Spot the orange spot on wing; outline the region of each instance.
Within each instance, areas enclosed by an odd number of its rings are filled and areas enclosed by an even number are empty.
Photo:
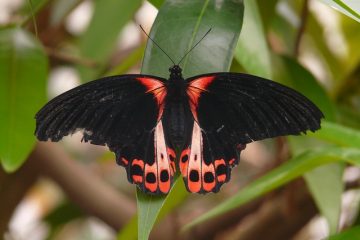
[[[124,163],[124,165],[128,165],[128,161],[129,162],[126,158],[122,157],[121,160],[122,163]]]
[[[143,181],[143,176],[135,175],[133,175],[132,178],[134,183],[142,183]]]
[[[157,173],[157,166],[155,162],[153,165],[146,164],[145,167],[144,175],[145,177],[145,187],[152,192],[155,192],[157,189],[158,182]],[[155,176],[155,182],[153,183],[147,182],[146,179],[147,174],[150,174],[148,173],[153,173]]]
[[[216,174],[215,173],[214,165],[213,164],[207,165],[203,162],[202,167],[202,181],[203,189],[208,192],[212,191],[214,188],[216,184],[215,177]],[[207,173],[212,173],[213,178],[214,178],[212,182],[206,182],[205,179],[205,174]]]
[[[235,161],[235,158],[232,158],[229,162],[230,165],[233,165]]]
[[[138,159],[134,159],[132,162],[131,166],[132,164],[132,166],[137,165],[141,167],[141,169],[144,169],[144,164],[143,160]]]
[[[218,167],[222,165],[226,167],[226,164],[224,159],[218,159],[220,160],[215,160],[215,169],[216,171]],[[224,174],[217,175],[217,178],[218,182],[225,182],[226,180],[226,173],[222,173]]]
[[[200,180],[196,182],[191,181],[188,179],[187,183],[189,191],[193,193],[199,192],[201,188],[201,182]]]
[[[169,176],[168,180],[166,182],[162,182],[160,179],[159,183],[159,187],[161,192],[164,193],[168,193],[170,189],[171,186],[170,181],[170,175],[168,171],[168,169],[162,169],[161,168],[160,173],[164,170],[166,170],[168,172]]]
[[[187,175],[187,170],[189,158],[190,150],[188,147],[187,149],[186,149],[182,151],[179,163],[179,167],[181,172],[184,177],[188,176]],[[185,161],[182,160],[185,158],[187,158],[187,160]]]
[[[218,182],[225,182],[226,180],[226,175],[224,174],[220,175],[218,175],[217,178]]]
[[[203,77],[193,80],[189,85],[186,92],[187,92],[189,99],[190,108],[194,117],[197,122],[198,120],[197,115],[197,111],[198,103],[201,93],[208,90],[207,89],[208,85],[215,79],[215,76],[205,76],[207,77]]]

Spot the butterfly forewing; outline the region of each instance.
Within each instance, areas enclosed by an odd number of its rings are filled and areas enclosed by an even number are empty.
[[[84,141],[99,145],[107,145],[116,155],[117,162],[126,168],[129,181],[137,184],[144,192],[159,193],[167,193],[170,189],[171,183],[175,170],[173,162],[169,160],[173,154],[166,144],[161,119],[165,104],[166,90],[164,79],[152,76],[142,75],[125,75],[108,77],[87,83],[62,94],[49,102],[36,115],[36,129],[35,133],[39,140],[46,140],[59,141],[62,137],[71,134],[80,129],[84,130]]]

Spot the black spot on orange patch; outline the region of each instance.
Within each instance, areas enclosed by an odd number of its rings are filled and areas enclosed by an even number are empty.
[[[217,175],[221,175],[226,174],[226,166],[224,164],[220,164],[216,169],[216,173]]]
[[[155,183],[156,181],[156,177],[154,173],[151,172],[147,174],[146,177],[146,182],[151,183]]]
[[[188,161],[188,155],[186,155],[188,154],[184,155],[181,159],[182,162],[184,163]]]
[[[209,172],[206,172],[204,175],[204,182],[207,183],[212,183],[214,181],[214,177],[213,173]]]
[[[169,174],[167,170],[162,170],[160,174],[160,178],[161,182],[167,182],[169,179]]]
[[[131,168],[131,175],[136,175],[141,176],[143,175],[143,171],[140,165],[135,164],[135,166],[134,164]]]
[[[194,170],[191,170],[189,177],[192,182],[198,182],[199,180],[199,175],[198,171]]]

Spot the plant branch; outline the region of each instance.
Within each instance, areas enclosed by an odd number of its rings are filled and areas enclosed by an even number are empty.
[[[71,201],[77,205],[85,212],[102,220],[110,226],[116,231],[122,228],[136,212],[136,207],[134,202],[115,190],[110,186],[104,182],[98,177],[90,172],[83,166],[71,159],[56,144],[50,143],[46,143],[40,142],[36,147],[28,159],[33,168],[35,168],[42,174],[48,177],[57,183],[67,195]]]
[[[90,68],[97,67],[98,63],[95,61],[90,59],[86,59],[71,55],[65,53],[65,52],[54,49],[53,48],[45,47],[45,51],[48,56],[61,61],[74,64],[82,65]]]
[[[301,41],[303,37],[303,35],[305,31],[307,21],[309,13],[309,9],[308,4],[309,6],[309,2],[308,0],[304,0],[303,9],[302,7],[301,15],[300,24],[297,35],[295,41],[294,49],[294,53],[293,53],[295,57],[298,57],[299,55]]]

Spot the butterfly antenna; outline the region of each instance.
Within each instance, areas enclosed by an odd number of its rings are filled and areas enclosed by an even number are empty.
[[[184,55],[181,59],[177,65],[179,65],[190,52],[204,39],[209,33],[212,29],[210,28],[198,42]]]
[[[141,25],[139,25],[141,29],[150,40],[164,53],[171,61],[174,65],[176,65],[175,63],[167,53],[153,40],[146,32]]]

